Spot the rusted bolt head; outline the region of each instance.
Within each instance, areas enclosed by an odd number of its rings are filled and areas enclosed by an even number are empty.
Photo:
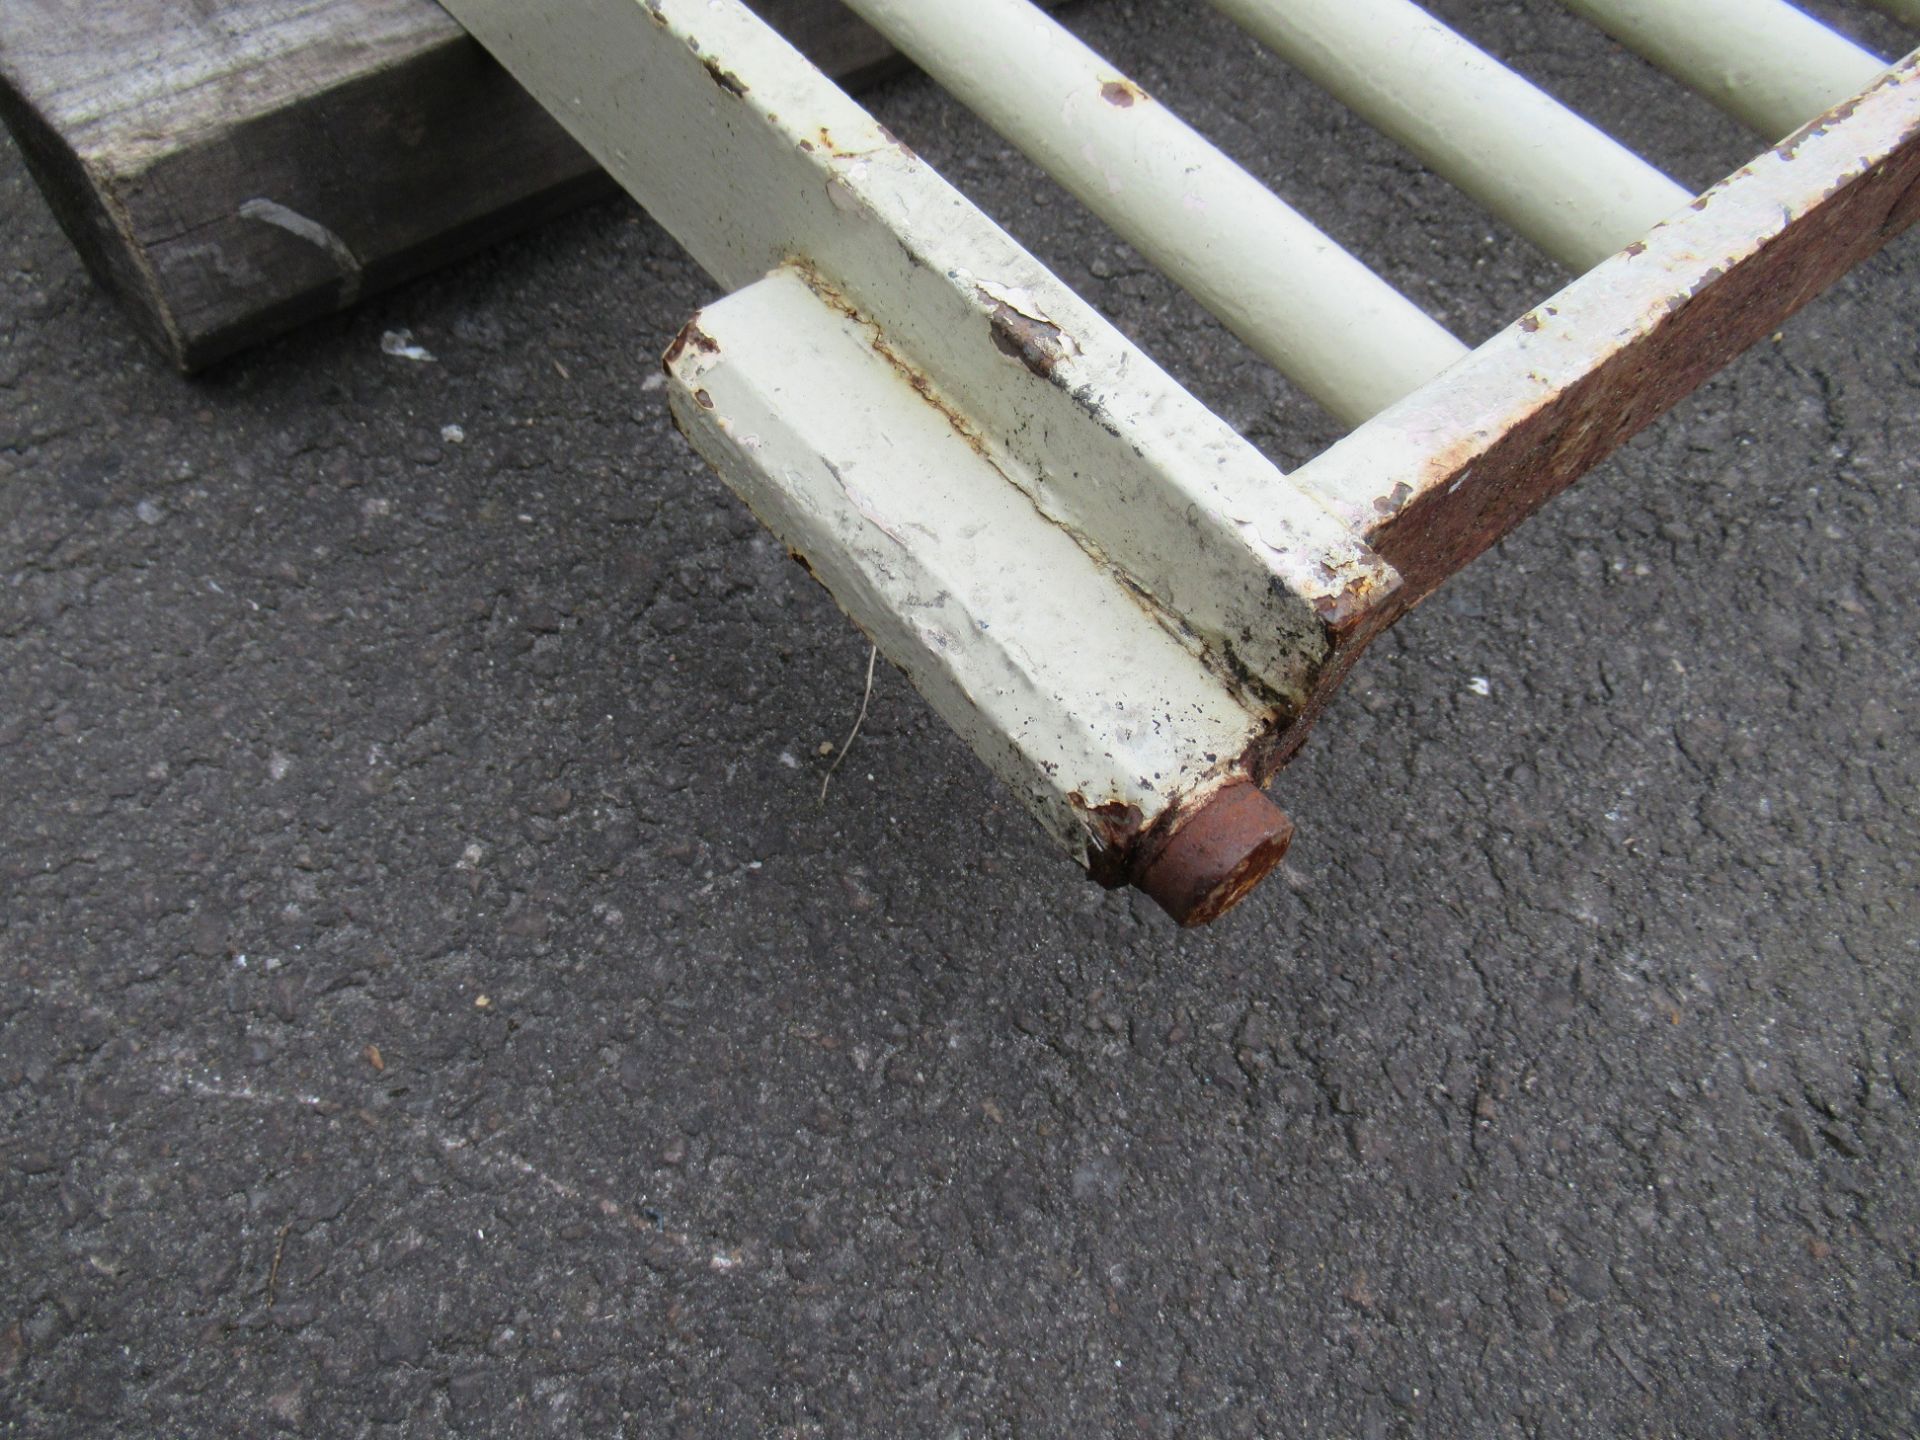
[[[1185,927],[1210,923],[1241,900],[1283,857],[1293,837],[1293,826],[1286,814],[1253,783],[1241,780],[1224,788],[1182,821],[1133,882]]]

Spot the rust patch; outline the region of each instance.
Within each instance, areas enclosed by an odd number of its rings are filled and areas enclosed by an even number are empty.
[[[1891,208],[1882,226],[1883,237],[1890,239],[1903,232],[1920,220],[1920,175],[1916,175],[1907,184],[1900,197]]]
[[[1121,888],[1131,883],[1134,853],[1143,828],[1143,814],[1137,806],[1115,800],[1092,806],[1080,792],[1069,792],[1068,803],[1079,813],[1091,836],[1087,852],[1087,867],[1091,877],[1107,889]]]
[[[703,67],[716,86],[726,93],[735,97],[744,97],[748,92],[748,86],[737,76],[720,65],[718,61],[710,56],[703,59]]]
[[[1403,480],[1396,483],[1387,495],[1375,497],[1371,505],[1375,511],[1384,516],[1390,516],[1398,511],[1413,493],[1413,487],[1407,482]]]
[[[1518,323],[1521,329],[1528,333],[1536,333],[1541,327],[1541,322],[1535,313],[1529,312],[1521,317]]]
[[[1019,361],[1037,377],[1051,380],[1058,365],[1074,353],[1064,332],[1055,324],[1026,314],[983,289],[975,292],[990,304],[989,323],[992,342],[1001,353]]]
[[[671,369],[688,350],[708,354],[718,353],[719,345],[700,328],[700,315],[695,315],[681,329],[663,356],[663,368]]]
[[[1209,923],[1244,898],[1282,859],[1294,835],[1292,822],[1252,781],[1238,776],[1194,805],[1175,804],[1143,831],[1140,809],[1114,800],[1093,806],[1077,791],[1067,797],[1090,833],[1086,860],[1091,877],[1107,888],[1138,887],[1185,927]]]
[[[1104,101],[1119,108],[1130,108],[1137,103],[1147,98],[1144,92],[1130,82],[1123,79],[1106,82],[1101,88],[1101,96]]]
[[[1373,501],[1377,515],[1364,538],[1404,579],[1399,590],[1365,607],[1347,628],[1328,626],[1333,648],[1310,680],[1306,702],[1248,748],[1237,763],[1263,782],[1297,751],[1364,648],[1394,621],[1549,500],[1896,234],[1920,221],[1920,130],[1864,135],[1861,167],[1751,252],[1705,272],[1676,276],[1672,292],[1649,305],[1632,340],[1595,354],[1587,374],[1544,399],[1517,395],[1510,411],[1479,416],[1452,441],[1428,457],[1413,488],[1401,482]],[[1707,210],[1726,186],[1752,183],[1759,173],[1749,166],[1691,203],[1695,212]],[[1903,66],[1895,75],[1911,78],[1915,67]]]
[[[1645,253],[1648,247],[1643,241],[1636,240],[1625,247],[1623,253],[1631,257],[1637,257]]]
[[[1221,789],[1190,812],[1178,818],[1162,844],[1136,866],[1132,881],[1184,927],[1203,925],[1219,917],[1245,897],[1283,858],[1295,833],[1291,820],[1255,784],[1239,779]]]
[[[1337,590],[1316,595],[1311,599],[1311,608],[1322,623],[1337,633],[1350,627],[1363,615],[1374,607],[1380,597],[1380,588],[1372,574],[1355,575]]]
[[[715,409],[715,403],[707,390],[702,388],[695,391],[694,398],[701,407],[710,410]]]

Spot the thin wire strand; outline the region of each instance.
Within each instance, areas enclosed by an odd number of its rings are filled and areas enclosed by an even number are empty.
[[[877,645],[870,648],[870,652],[862,701],[855,722],[823,780],[820,795],[820,803],[824,804],[832,778],[840,767],[858,734],[867,715],[872,693],[878,651]]]

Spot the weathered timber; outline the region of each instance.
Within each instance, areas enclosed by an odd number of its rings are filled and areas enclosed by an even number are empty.
[[[190,371],[616,188],[577,144],[432,0],[208,0],[185,6],[154,0],[6,0],[0,7],[0,110],[63,226],[95,274],[174,363]],[[757,0],[756,7],[825,71],[853,84],[899,63],[887,43],[833,0]]]

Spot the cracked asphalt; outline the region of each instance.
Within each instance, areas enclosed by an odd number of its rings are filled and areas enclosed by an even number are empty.
[[[671,431],[654,358],[712,288],[666,236],[626,203],[589,210],[189,382],[154,361],[86,277],[8,147],[0,163],[0,1429],[7,1435],[1156,1436],[1910,1436],[1920,1432],[1920,787],[1915,784],[1920,252],[1911,236],[1872,261],[1454,582],[1377,646],[1276,791],[1301,830],[1285,873],[1214,929],[1182,934],[1143,901],[1088,886],[892,670],[824,804],[820,777],[860,702],[866,645]],[[1109,0],[1068,20],[1468,339],[1482,338],[1567,278],[1196,6]],[[877,112],[1255,441],[1291,465],[1331,438],[1331,424],[925,81],[904,76],[871,97]],[[1454,4],[1439,10],[1693,186],[1733,169],[1758,144],[1547,3]],[[1825,6],[1888,54],[1909,47],[1885,20]]]

